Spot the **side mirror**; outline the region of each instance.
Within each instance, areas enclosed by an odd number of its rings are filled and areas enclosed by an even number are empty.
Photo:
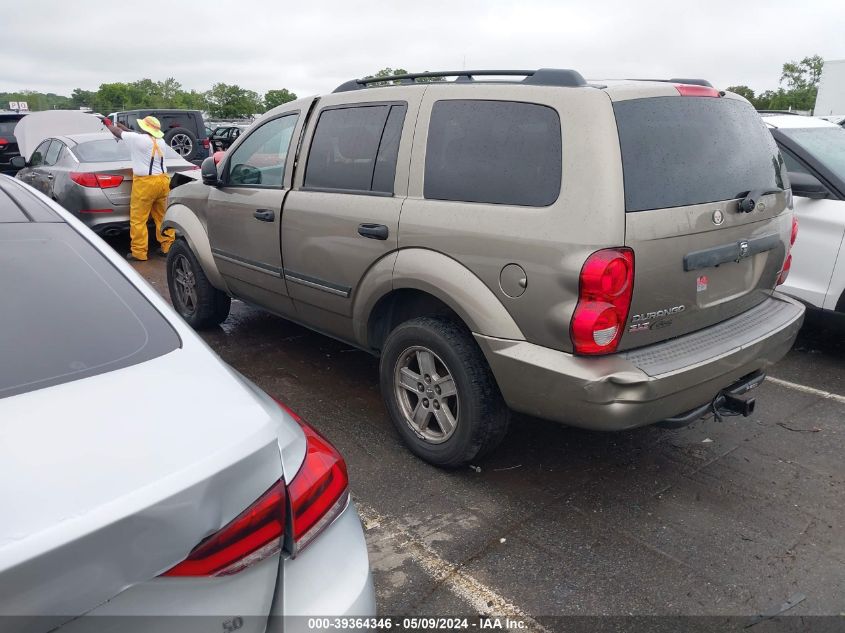
[[[22,169],[26,167],[26,161],[23,156],[18,155],[13,157],[10,162],[11,166],[16,169]]]
[[[209,157],[204,159],[201,165],[201,175],[203,183],[210,186],[220,186],[221,183],[218,176],[217,165],[213,157]]]
[[[824,199],[829,197],[829,191],[817,178],[809,174],[797,172],[789,172],[788,175],[791,185],[793,195],[813,199]]]

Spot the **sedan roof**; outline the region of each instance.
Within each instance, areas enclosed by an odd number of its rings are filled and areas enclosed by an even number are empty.
[[[830,127],[835,128],[839,126],[828,121],[815,117],[785,114],[781,115],[768,115],[764,114],[762,117],[764,122],[770,127],[778,129],[783,128],[819,128]]]

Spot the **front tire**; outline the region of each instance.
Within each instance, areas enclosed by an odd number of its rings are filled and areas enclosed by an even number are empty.
[[[195,329],[201,329],[217,325],[226,319],[230,311],[231,299],[228,295],[212,286],[195,256],[185,241],[180,239],[173,243],[168,253],[166,266],[168,286],[173,306],[184,320]]]
[[[381,391],[392,422],[412,452],[433,465],[449,468],[465,465],[491,451],[501,442],[507,430],[509,413],[484,356],[465,326],[443,318],[421,317],[403,323],[390,333],[382,351],[380,366]]]

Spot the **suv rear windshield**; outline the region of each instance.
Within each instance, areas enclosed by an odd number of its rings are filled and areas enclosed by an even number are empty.
[[[110,139],[79,143],[71,149],[81,162],[99,162],[128,161],[131,159],[129,149],[125,142],[116,142]],[[170,147],[165,145],[164,153],[166,159],[176,159],[181,157]]]
[[[783,188],[782,163],[776,144],[756,111],[749,104],[735,99],[725,98],[673,96],[627,100],[613,103],[621,147],[624,176],[626,211],[630,212],[698,204],[739,198],[751,190]]]
[[[14,141],[14,137],[13,133],[16,126],[20,119],[18,118],[0,118],[0,137],[7,138],[5,139]]]
[[[4,302],[0,315],[0,399],[132,366],[165,354],[180,347],[180,339],[169,323],[126,278],[92,246],[65,223],[28,223],[0,224],[0,285],[6,297],[14,297],[14,301]]]

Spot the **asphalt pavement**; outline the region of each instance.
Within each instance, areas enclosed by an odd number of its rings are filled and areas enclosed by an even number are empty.
[[[430,467],[406,451],[388,419],[378,389],[378,359],[235,300],[229,320],[201,336],[226,361],[296,411],[335,443],[347,460],[353,493],[365,525],[380,612],[391,615],[469,615],[491,612],[523,620],[535,629],[560,630],[558,615],[671,615],[752,616],[787,609],[791,615],[832,615],[845,613],[845,335],[841,323],[811,317],[792,352],[769,372],[772,378],[757,390],[757,410],[753,417],[700,421],[678,431],[649,428],[613,434],[589,432],[515,415],[505,441],[495,453],[475,466],[449,472]],[[168,298],[163,258],[135,265],[158,291]]]

